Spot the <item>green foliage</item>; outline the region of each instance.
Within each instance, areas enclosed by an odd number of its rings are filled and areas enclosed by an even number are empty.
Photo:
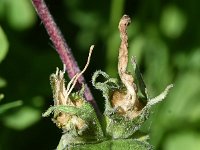
[[[164,102],[153,108],[153,113],[146,125],[144,132],[150,132],[150,142],[155,148],[160,150],[187,149],[198,150],[199,140],[200,107],[199,100],[200,52],[200,44],[199,46],[200,32],[199,11],[200,1],[193,0],[189,1],[162,1],[158,0],[145,2],[128,0],[123,3],[116,0],[111,1],[77,0],[70,1],[64,0],[57,1],[45,0],[74,54],[80,67],[82,69],[88,54],[88,46],[95,43],[95,48],[89,68],[85,74],[86,79],[90,86],[91,75],[97,70],[105,70],[112,77],[117,77],[117,71],[116,73],[118,49],[120,40],[117,29],[117,25],[120,18],[124,13],[128,14],[133,20],[128,30],[129,37],[129,51],[130,57],[135,56],[143,76],[151,97],[160,92],[169,83],[174,83],[174,87]],[[29,111],[27,118],[32,118],[31,114],[41,114],[50,105],[52,105],[52,98],[48,79],[51,72],[58,66],[62,65],[54,49],[50,45],[50,41],[39,19],[36,24],[36,14],[31,6],[31,1],[23,0],[0,0],[0,23],[9,43],[9,51],[7,57],[0,63],[0,75],[3,80],[3,85],[0,92],[5,94],[5,98],[1,101],[0,106],[13,100],[19,99],[23,99],[23,105],[37,111]],[[5,118],[20,111],[21,107],[8,110],[1,115],[0,126],[1,130],[0,139],[0,149],[6,150],[19,149],[55,149],[60,138],[60,132],[52,123],[49,119],[38,119],[19,131],[5,123],[3,118]],[[103,111],[103,99],[97,90],[92,90],[97,102]],[[21,5],[16,14],[12,14],[16,18],[11,21],[11,7],[16,7],[10,5]],[[25,20],[23,16],[29,14],[31,17],[26,17],[25,21],[16,21],[19,20]],[[131,62],[128,69],[133,72]],[[48,142],[44,145],[44,139]],[[5,44],[0,43],[0,47]]]
[[[2,94],[0,94],[0,102],[4,97],[4,95]]]
[[[179,132],[169,135],[165,143],[164,144],[164,148],[162,149],[174,150],[179,149],[184,150],[188,150],[188,149],[192,150],[196,150],[200,147],[200,143],[199,142],[200,138],[199,134],[193,131],[183,131]]]
[[[13,108],[17,107],[22,105],[22,101],[15,101],[13,102],[8,103],[1,105],[0,106],[0,115],[1,115],[10,109]],[[2,93],[0,96],[0,100],[3,98]]]
[[[17,130],[24,130],[24,129],[29,127],[36,122],[38,122],[41,118],[41,111],[36,110],[30,107],[24,106],[25,107],[17,108],[17,110],[14,114],[8,115],[3,119],[4,123],[4,125],[10,128]],[[15,106],[18,106],[22,104],[18,102],[20,104],[15,104]]]
[[[31,4],[31,1],[23,0],[1,0],[0,3],[0,18],[6,18],[6,20],[11,27],[17,30],[21,30],[31,27],[29,26],[33,26],[36,20],[36,16],[34,12],[34,10]]]
[[[128,138],[132,136],[134,137],[133,134],[140,129],[141,125],[149,118],[149,111],[152,106],[163,100],[166,96],[169,90],[169,89],[173,87],[172,85],[168,86],[163,93],[156,97],[151,99],[148,96],[148,92],[147,90],[144,82],[137,66],[135,62],[133,62],[134,69],[137,74],[134,76],[137,81],[138,91],[143,91],[144,96],[143,94],[141,97],[140,93],[138,93],[139,95],[138,96],[142,102],[143,104],[147,106],[144,106],[138,116],[133,118],[134,119],[129,119],[117,113],[117,109],[119,108],[113,108],[111,100],[112,100],[112,95],[113,95],[115,91],[119,91],[124,89],[122,89],[122,85],[118,84],[117,79],[109,78],[109,76],[104,72],[100,71],[96,71],[93,76],[92,79],[93,86],[97,89],[101,90],[103,92],[103,96],[105,99],[105,109],[104,113],[105,117],[106,134],[113,138],[113,139],[122,138]],[[106,81],[101,83],[96,81],[99,76],[99,75],[103,75],[106,79]]]
[[[6,80],[0,77],[0,88],[5,87],[7,83],[6,84]]]
[[[160,22],[161,29],[165,35],[169,37],[170,38],[176,38],[180,36],[184,30],[186,25],[186,17],[180,9],[175,6],[171,5],[169,6],[167,6],[163,11],[163,13],[161,17],[161,24]]]
[[[1,26],[0,27],[0,44],[1,42],[0,47],[0,64],[5,57],[8,51],[9,44],[8,43],[6,36]],[[2,82],[4,81],[0,80],[1,82],[2,85],[3,83]]]
[[[0,47],[0,64],[3,60],[3,58],[4,60],[8,51],[9,44],[8,43],[7,38],[2,28],[1,27],[0,25],[0,44],[1,42]],[[3,115],[4,113],[12,108],[14,108],[22,105],[22,101],[17,101],[8,103],[4,104],[1,104],[0,107],[0,115]],[[4,87],[6,86],[6,82],[5,79],[4,79],[0,77],[0,88]],[[2,94],[0,94],[0,102],[4,97],[4,95]]]
[[[116,140],[108,140],[101,143],[94,144],[78,145],[73,148],[70,149],[74,150],[72,149],[77,150],[97,150],[95,149],[102,150],[128,150],[132,149],[137,150],[150,150],[152,147],[148,144],[142,141],[137,140],[133,139],[120,139]]]

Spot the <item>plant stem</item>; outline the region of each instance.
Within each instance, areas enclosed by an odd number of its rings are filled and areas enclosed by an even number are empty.
[[[32,0],[32,2],[36,10],[46,29],[49,35],[51,40],[55,47],[63,63],[66,66],[66,70],[70,79],[74,77],[77,73],[80,73],[80,70],[77,63],[74,58],[72,53],[71,50],[67,44],[55,22],[48,9],[44,1],[45,0]],[[97,112],[99,112],[98,108],[95,101],[89,88],[86,84],[85,80],[83,76],[80,76],[78,79],[78,83],[77,81],[79,88],[84,82],[85,86],[85,91],[84,95],[87,101],[91,103]]]

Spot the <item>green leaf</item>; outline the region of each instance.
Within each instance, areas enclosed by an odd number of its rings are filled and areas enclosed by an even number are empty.
[[[190,72],[190,73],[181,74],[175,83],[175,88],[174,88],[172,93],[169,95],[168,99],[169,99],[165,105],[166,106],[165,109],[162,110],[162,114],[167,115],[162,117],[166,119],[165,120],[169,119],[173,119],[177,121],[178,117],[180,119],[182,118],[183,120],[187,119],[187,121],[191,120],[192,118],[191,113],[197,109],[199,110],[199,98],[200,94],[199,93],[200,85],[199,74],[194,72]],[[171,114],[170,116],[168,112],[170,108]],[[200,120],[200,117],[199,117],[195,119],[197,120],[199,118]],[[169,126],[171,126],[171,125],[168,121]],[[196,116],[199,116],[199,114],[196,114]]]
[[[145,47],[145,66],[146,68],[144,77],[146,85],[147,85],[148,89],[148,93],[152,94],[149,96],[156,95],[157,92],[171,82],[172,75],[171,70],[169,64],[169,51],[168,47],[165,42],[165,41],[162,40],[161,37],[156,34],[157,32],[155,26],[150,26],[152,27],[148,27],[148,29]]]
[[[150,99],[148,103],[147,102],[147,107],[150,107],[160,102],[165,99],[169,91],[173,86],[173,84],[171,84],[167,86],[163,92],[154,98]]]
[[[117,89],[119,88],[118,81],[118,80],[114,78],[110,78],[108,74],[100,70],[99,70],[95,72],[92,77],[92,85],[97,89],[101,91],[102,91],[103,95],[103,96],[105,99],[105,112],[112,110],[111,104],[109,100],[110,89]],[[104,78],[106,79],[104,79],[105,81],[103,82],[98,82],[97,79],[100,75]]]
[[[5,5],[8,0],[0,0],[0,19],[3,18],[5,11],[6,8]]]
[[[59,106],[53,106],[49,108],[48,109],[42,116],[44,117],[48,116],[55,111],[58,111],[68,113],[70,114],[79,116],[83,114],[83,110],[79,108],[77,108],[73,106],[61,105],[57,105]]]
[[[145,40],[146,40],[144,36],[145,35],[140,34],[138,35],[136,36],[138,37],[134,37],[134,39],[130,41],[129,48],[129,61],[131,58],[132,57],[134,56],[135,58],[136,56],[137,64],[140,64],[142,57],[144,53]],[[128,66],[128,70],[130,70],[131,72],[132,68],[132,66],[129,62]]]
[[[31,26],[35,23],[36,19],[35,13],[33,8],[31,4],[31,1],[23,0],[11,0],[9,4],[9,11],[5,13],[7,13],[7,17],[8,21],[12,27],[18,30],[19,30],[25,29]]]
[[[0,25],[0,64],[5,57],[8,51],[9,44],[8,43],[6,36],[2,28],[1,27]]]
[[[16,112],[9,115],[5,116],[5,118],[3,118],[3,122],[5,125],[6,126],[13,129],[18,130],[22,130],[29,127],[38,121],[41,117],[41,112],[38,110],[31,107],[25,106],[21,108],[16,111]]]
[[[186,24],[186,17],[183,13],[178,7],[172,5],[167,7],[166,7],[161,17],[161,24],[160,22],[161,29],[165,35],[171,38],[176,38],[180,36],[183,32],[185,28]]]
[[[17,107],[22,105],[22,101],[21,100],[17,100],[19,101],[16,101],[8,103],[1,105],[0,106],[0,114],[1,114],[9,110],[10,109]],[[0,97],[0,99],[1,99],[1,98]]]
[[[157,112],[153,121],[151,135],[152,144],[155,146],[159,143],[163,136],[166,134],[167,130],[172,130],[183,129],[183,123],[185,127],[196,126],[194,125],[199,124],[200,116],[200,108],[199,110],[200,102],[199,100],[200,94],[199,92],[200,86],[199,74],[194,72],[187,72],[189,73],[180,74],[177,78],[175,83],[173,84],[175,85],[173,89],[170,93],[166,100],[164,105],[162,105],[158,114]]]
[[[70,149],[75,150],[149,150],[153,148],[148,144],[145,142],[140,141],[135,139],[119,139],[117,140],[110,140],[95,144],[95,143],[93,144],[79,145],[72,147],[70,147]]]
[[[139,96],[142,96],[142,100],[145,104],[147,102],[148,98],[146,86],[141,73],[134,57],[132,57],[132,63],[134,71],[134,75],[133,76],[135,80],[138,90],[138,92]]]
[[[4,80],[4,79],[0,77],[0,88],[5,87],[7,83],[6,84],[6,80]]]
[[[0,94],[0,102],[4,97],[4,95],[2,94]]]
[[[199,133],[198,133],[195,131],[185,131],[183,130],[182,132],[178,132],[173,134],[168,135],[168,136],[165,141],[164,144],[164,149],[162,150],[198,150],[200,147],[200,137]]]

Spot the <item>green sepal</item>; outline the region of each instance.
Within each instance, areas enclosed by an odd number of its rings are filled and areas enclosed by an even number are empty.
[[[143,77],[140,71],[139,66],[138,66],[134,57],[133,56],[131,60],[134,72],[133,73],[133,77],[134,77],[138,92],[137,94],[139,97],[140,102],[143,102],[145,105],[147,102],[149,97],[148,96],[146,85],[143,79]]]
[[[144,104],[145,104],[140,113],[138,116],[132,119],[127,118],[117,113],[117,110],[113,109],[110,101],[112,93],[117,90],[122,90],[123,86],[120,89],[119,81],[118,83],[117,79],[109,78],[109,76],[104,72],[100,71],[96,71],[93,76],[92,79],[93,86],[97,89],[101,90],[103,92],[103,96],[105,99],[105,107],[104,116],[106,127],[106,132],[107,136],[109,136],[115,139],[122,138],[127,138],[132,136],[135,132],[139,130],[142,124],[149,118],[150,112],[150,108],[154,105],[163,100],[166,96],[169,90],[174,85],[169,85],[160,95],[152,99],[148,98],[147,90],[141,74],[138,67],[134,60],[133,59],[133,63],[136,79],[137,77],[137,86],[143,95],[143,98],[145,98]],[[99,76],[100,75],[101,75],[105,78],[106,82],[98,82],[96,81]],[[140,98],[141,98],[139,94],[138,96]]]
[[[73,129],[69,131],[62,130],[64,131],[58,146],[57,149],[64,149],[68,146],[70,146],[79,143],[88,143],[96,141],[101,141],[104,137],[104,135],[100,124],[95,112],[93,108],[88,102],[84,101],[82,106],[79,108],[74,106],[60,105],[52,106],[41,116],[45,117],[49,116],[52,113],[54,113],[54,116],[60,112],[72,115],[79,117],[85,121],[87,125],[87,129],[86,127],[82,132],[81,130],[81,134],[77,134],[77,133],[76,129],[71,128]],[[77,98],[80,93],[74,93],[72,97],[75,98]]]
[[[131,120],[128,119],[121,116],[117,114],[110,115],[106,115],[106,123],[107,121],[106,133],[114,139],[123,138],[127,138],[131,137],[134,133],[140,129],[140,127],[148,117],[146,116],[149,114],[144,113],[143,114],[138,116],[135,118]]]
[[[48,109],[45,113],[42,114],[43,117],[47,117],[48,116],[52,113],[56,111],[57,112],[62,112],[67,113],[73,115],[75,115],[79,117],[85,121],[87,122],[94,121],[96,122],[92,124],[97,124],[98,126],[99,127],[100,127],[99,122],[97,118],[93,108],[91,107],[89,103],[85,102],[85,103],[82,107],[78,108],[73,106],[62,105],[52,106],[49,108]],[[102,137],[103,134],[101,130],[99,128],[99,133]]]
[[[120,88],[119,84],[117,79],[113,78],[110,78],[109,75],[104,72],[100,70],[99,70],[95,72],[92,77],[92,83],[95,88],[101,91],[102,91],[103,95],[103,96],[105,99],[105,113],[110,113],[114,112],[114,109],[112,107],[109,99],[111,95],[111,93]],[[101,75],[105,78],[105,81],[103,82],[97,82],[97,78]]]
[[[65,149],[64,150],[96,150],[152,150],[153,148],[152,146],[145,141],[144,140],[134,139],[119,139],[113,140],[113,139],[111,140],[106,140],[102,142],[86,144],[80,144],[69,147]],[[62,150],[64,149],[56,149],[58,150]]]
[[[139,119],[133,120],[131,121],[127,119],[122,116],[117,114],[115,109],[112,108],[110,101],[110,97],[115,90],[119,90],[120,87],[118,83],[117,79],[111,78],[104,72],[99,70],[100,71],[96,71],[92,77],[92,83],[95,88],[100,90],[103,92],[103,96],[105,99],[105,106],[104,117],[106,124],[106,131],[107,135],[115,139],[118,138],[126,138],[130,136],[138,129],[138,125],[137,121],[139,121]],[[105,78],[105,81],[103,82],[97,82],[97,78],[101,75]]]

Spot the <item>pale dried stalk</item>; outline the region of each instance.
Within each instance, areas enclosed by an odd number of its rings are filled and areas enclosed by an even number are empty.
[[[91,56],[94,46],[93,44],[90,48],[89,55],[87,61],[87,62],[84,68],[81,72],[76,74],[70,81],[67,86],[67,89],[65,86],[65,81],[64,77],[65,69],[66,69],[64,64],[64,70],[59,70],[59,68],[57,68],[56,73],[51,75],[50,77],[51,85],[53,91],[54,105],[64,105],[69,104],[71,100],[69,99],[69,95],[70,95],[75,86],[78,81],[79,77],[85,72],[90,62]]]
[[[136,90],[136,86],[134,86],[134,79],[132,75],[128,74],[127,70],[128,60],[128,41],[127,30],[127,26],[130,24],[131,20],[128,15],[124,15],[121,19],[118,27],[120,32],[121,44],[119,49],[118,64],[118,71],[120,78],[122,82],[125,86],[127,90],[127,100],[130,100],[131,98],[131,104],[134,105],[138,101],[137,99]]]
[[[67,86],[66,93],[66,100],[67,100],[69,95],[75,86],[79,78],[86,70],[89,65],[91,57],[92,52],[94,47],[94,46],[93,44],[90,48],[89,55],[87,61],[87,62],[84,68],[81,72],[76,74],[71,80],[68,84]]]

